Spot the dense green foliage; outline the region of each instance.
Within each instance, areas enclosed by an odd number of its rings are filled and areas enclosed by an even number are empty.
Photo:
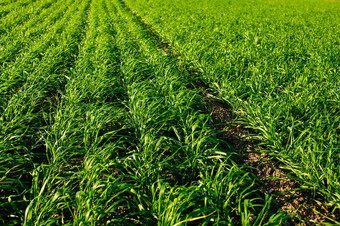
[[[47,225],[51,224],[98,225],[104,224],[183,225],[195,220],[194,224],[207,224],[277,225],[288,221],[292,217],[282,210],[273,208],[272,197],[261,190],[258,179],[242,164],[231,146],[219,138],[199,91],[192,88],[193,81],[199,79],[205,81],[219,98],[230,103],[242,116],[242,122],[255,131],[265,150],[278,157],[301,182],[304,187],[322,195],[326,202],[336,207],[340,206],[339,129],[339,101],[340,28],[340,5],[333,2],[293,2],[277,3],[273,0],[267,2],[213,1],[191,1],[129,0],[125,2],[118,0],[0,0],[0,224]],[[181,57],[176,60],[158,45],[158,41],[128,8],[135,10]],[[189,66],[200,73],[190,74],[185,70]]]
[[[286,168],[294,172],[304,186],[320,193],[330,202],[340,206],[340,80],[340,2],[322,1],[299,1],[293,0],[281,1],[271,0],[259,1],[255,0],[227,1],[217,0],[213,1],[197,0],[188,1],[176,0],[172,1],[150,0],[127,0],[129,6],[167,42],[179,53],[184,64],[190,65],[200,72],[200,76],[220,98],[230,103],[236,111],[241,112],[243,122],[256,132],[255,138],[265,145],[266,151],[277,156],[286,164]]]

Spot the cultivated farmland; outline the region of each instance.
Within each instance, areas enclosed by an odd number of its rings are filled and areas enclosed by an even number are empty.
[[[13,225],[273,225],[329,223],[340,225],[340,2],[324,0],[124,0],[0,0],[0,224]]]

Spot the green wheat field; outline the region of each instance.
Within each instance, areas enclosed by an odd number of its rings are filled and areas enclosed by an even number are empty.
[[[340,225],[340,2],[335,0],[0,0],[0,225],[9,225],[257,225]]]

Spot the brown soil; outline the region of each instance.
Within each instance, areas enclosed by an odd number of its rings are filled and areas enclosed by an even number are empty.
[[[336,213],[332,213],[332,208],[322,204],[322,198],[318,203],[318,197],[314,197],[311,191],[301,189],[298,181],[290,178],[289,173],[279,167],[280,162],[265,154],[260,154],[255,152],[253,153],[249,153],[247,157],[248,165],[252,166],[256,169],[252,172],[264,182],[262,188],[265,192],[273,195],[274,199],[277,203],[275,207],[277,209],[281,209],[291,214],[297,213],[294,219],[295,223],[300,222],[300,225],[312,225],[329,221],[326,217],[339,221],[340,215],[338,211]]]
[[[204,97],[212,111],[212,119],[216,125],[215,129],[223,131],[222,138],[231,144],[242,157],[245,164],[251,167],[250,171],[263,183],[261,188],[265,193],[272,194],[276,203],[274,207],[277,210],[282,209],[293,216],[292,223],[302,225],[315,225],[325,222],[330,222],[326,217],[339,221],[340,219],[340,210],[332,214],[332,208],[322,204],[322,198],[319,203],[311,192],[300,188],[299,181],[292,179],[289,172],[280,168],[280,162],[267,154],[262,153],[258,151],[259,146],[255,140],[249,139],[249,134],[254,133],[237,122],[237,117],[229,106],[222,102],[217,100],[213,95],[205,92],[206,88],[202,88]]]

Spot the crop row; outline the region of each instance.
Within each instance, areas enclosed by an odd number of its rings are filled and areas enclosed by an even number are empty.
[[[1,19],[10,27],[0,35],[4,53],[1,58],[0,143],[0,222],[8,224],[42,225],[49,224],[114,224],[118,223],[172,225],[197,220],[204,225],[209,223],[224,224],[230,222],[247,224],[265,222],[278,224],[290,218],[283,212],[270,209],[271,197],[262,193],[254,176],[238,163],[238,156],[228,144],[217,138],[209,114],[197,90],[189,88],[192,81],[189,74],[181,69],[178,64],[157,46],[153,37],[119,1],[99,0],[94,1],[66,0],[53,2],[49,5],[38,1],[28,4],[39,7],[38,11],[22,13],[24,18],[17,28],[11,26],[9,13]]]
[[[301,3],[291,1],[274,5],[273,0],[259,3],[254,1],[228,2],[224,1],[92,0],[2,1],[0,35],[0,222],[4,224],[44,225],[49,224],[113,224],[176,225],[193,223],[223,225],[229,223],[247,225],[271,224],[278,225],[288,221],[290,217],[286,212],[276,209],[270,194],[265,194],[258,180],[243,163],[233,148],[219,137],[200,91],[191,87],[196,79],[204,81],[218,98],[231,104],[243,123],[257,133],[252,137],[259,140],[266,152],[281,160],[292,176],[300,180],[301,187],[322,195],[330,205],[339,206],[339,87],[339,49],[334,48],[339,42],[337,24],[340,18],[333,13],[339,9],[331,2],[321,7],[315,2],[306,3],[308,10],[303,13]],[[177,55],[177,59],[163,47],[155,35],[159,35]],[[129,8],[142,17],[148,28]],[[191,68],[194,74],[182,68]]]
[[[72,60],[77,53],[77,47],[78,43],[81,38],[88,3],[84,2],[78,5],[73,5],[73,9],[71,9],[65,13],[63,19],[59,20],[52,29],[41,36],[45,38],[38,42],[33,42],[26,52],[20,53],[15,60],[7,64],[3,63],[3,70],[1,76],[1,103],[0,132],[1,140],[0,144],[1,154],[1,166],[0,171],[2,176],[1,183],[2,188],[1,199],[1,210],[8,215],[2,215],[2,221],[13,220],[12,223],[21,222],[24,218],[24,212],[28,202],[30,200],[33,170],[39,167],[39,165],[46,162],[45,143],[44,145],[42,135],[49,125],[49,114],[53,111],[53,105],[57,96],[57,91],[63,88],[68,73],[72,64]]]
[[[208,84],[217,97],[231,104],[245,126],[251,128],[256,133],[251,137],[258,140],[267,153],[277,158],[283,163],[283,167],[289,170],[292,177],[298,179],[302,188],[322,196],[328,203],[339,209],[340,198],[339,188],[340,168],[339,162],[340,150],[340,138],[339,134],[340,122],[340,82],[339,77],[340,57],[340,30],[338,25],[340,21],[340,6],[338,2],[326,1],[246,1],[161,1],[157,0],[145,1],[125,0],[126,4],[148,24],[181,58],[182,64],[191,66],[200,76],[201,80]]]

